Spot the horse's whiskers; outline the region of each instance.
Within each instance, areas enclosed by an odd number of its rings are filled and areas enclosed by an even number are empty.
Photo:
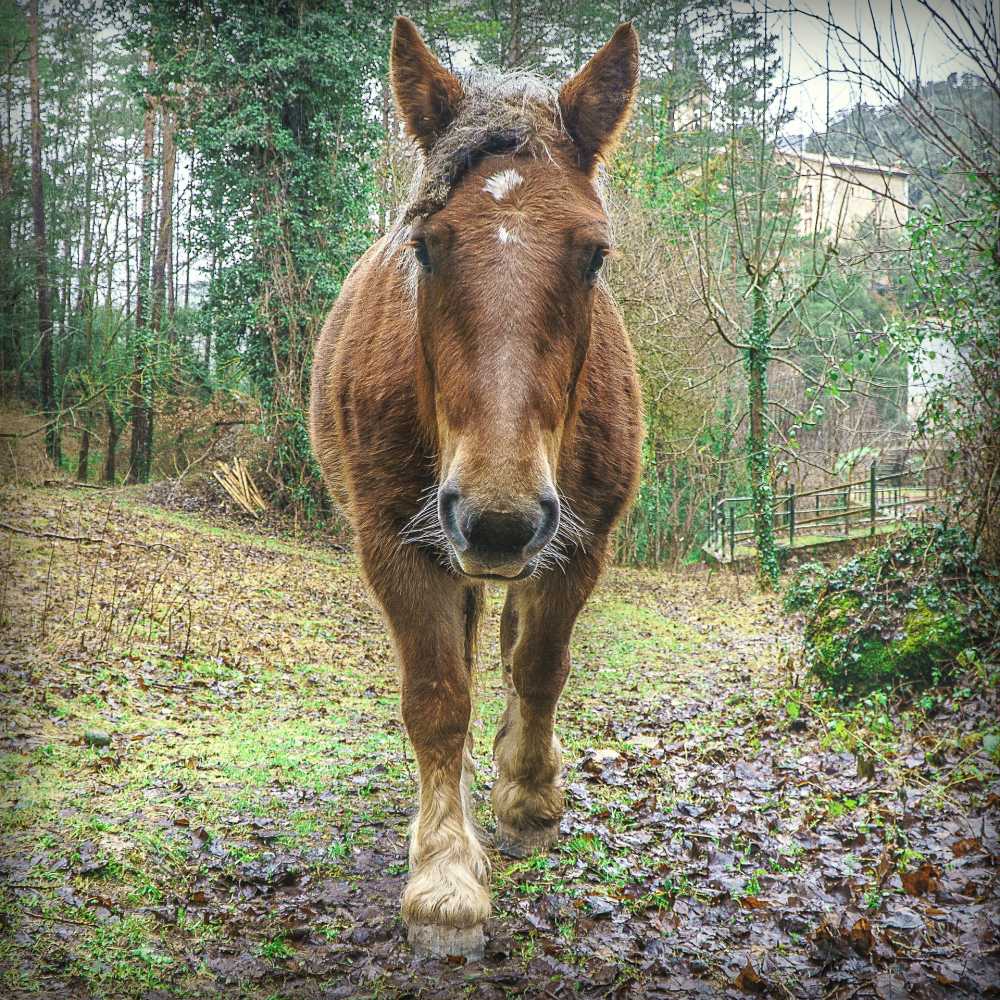
[[[438,486],[433,484],[422,492],[419,505],[415,513],[399,532],[400,545],[412,545],[436,551],[438,561],[446,567],[450,567],[448,542],[438,517],[437,504]]]
[[[575,513],[565,497],[560,495],[560,513],[559,526],[550,544],[549,548],[559,552],[565,558],[573,551],[584,548],[586,540],[590,533],[580,517]]]

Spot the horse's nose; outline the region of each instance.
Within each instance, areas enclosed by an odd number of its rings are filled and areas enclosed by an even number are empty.
[[[464,533],[470,547],[478,553],[493,557],[513,557],[519,555],[534,537],[537,529],[535,519],[516,512],[491,511],[487,510],[468,519],[466,523]]]
[[[442,526],[449,540],[459,554],[467,553],[483,563],[504,564],[518,560],[525,561],[535,555],[550,541],[558,527],[559,509],[558,500],[554,493],[541,495],[534,502],[519,510],[476,509],[457,489],[445,485],[439,494],[439,512]]]

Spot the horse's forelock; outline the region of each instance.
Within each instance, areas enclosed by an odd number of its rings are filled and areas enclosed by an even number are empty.
[[[535,74],[478,69],[461,76],[463,96],[454,120],[435,143],[417,171],[400,222],[403,226],[417,219],[426,218],[443,208],[455,186],[464,174],[486,155],[507,152],[547,155],[551,144],[567,138],[560,113],[557,86]]]

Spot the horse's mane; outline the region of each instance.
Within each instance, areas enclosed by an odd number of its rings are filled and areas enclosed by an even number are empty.
[[[515,152],[531,155],[549,155],[549,146],[566,136],[558,103],[558,89],[553,83],[531,73],[477,69],[460,75],[463,94],[455,117],[425,157],[416,175],[400,221],[404,225],[418,218],[425,218],[442,208],[461,177],[483,157],[494,153]]]

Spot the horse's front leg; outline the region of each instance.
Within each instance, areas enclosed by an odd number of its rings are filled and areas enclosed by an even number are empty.
[[[493,747],[498,774],[491,796],[497,823],[497,848],[518,858],[551,847],[557,839],[565,802],[561,781],[561,748],[554,732],[555,709],[570,669],[569,643],[574,622],[597,578],[601,564],[597,555],[579,554],[564,575],[557,571],[509,590],[501,621],[501,648],[508,703]]]
[[[415,752],[419,774],[419,811],[411,826],[410,876],[402,897],[402,914],[411,944],[419,954],[481,956],[484,943],[484,925],[490,916],[489,861],[475,833],[463,788],[463,766],[471,713],[471,678],[466,652],[467,589],[429,563],[418,553],[404,549],[384,565],[366,559],[367,575],[384,608],[400,664],[402,717]]]

